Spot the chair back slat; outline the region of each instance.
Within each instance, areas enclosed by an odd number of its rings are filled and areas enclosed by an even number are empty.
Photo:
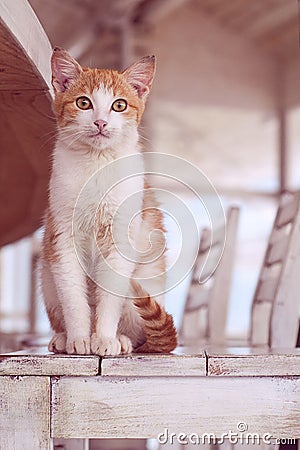
[[[226,237],[226,243],[221,260],[215,272],[211,274],[216,265],[216,259],[219,255],[223,247],[223,241],[224,229],[214,230],[213,239],[213,243],[210,230],[204,228],[201,237],[198,256],[195,263],[191,284],[184,311],[180,333],[180,340],[184,343],[190,343],[195,340],[204,339],[208,339],[212,342],[219,343],[223,342],[225,338],[225,331],[232,273],[237,232],[239,209],[235,207],[231,207],[228,212],[227,216]],[[199,284],[200,274],[203,279],[210,277],[204,284]]]
[[[257,302],[272,302],[275,296],[278,283],[278,279],[276,278],[269,278],[260,282],[257,290],[256,299]]]
[[[292,194],[284,194],[281,199],[271,233],[252,305],[252,312],[250,338],[251,345],[258,346],[264,345],[272,347],[295,347],[298,329],[298,311],[300,303],[300,217],[299,198]]]
[[[271,265],[277,262],[279,262],[283,260],[287,251],[288,246],[289,242],[289,235],[285,235],[278,240],[273,243],[270,243],[267,256],[266,264]]]

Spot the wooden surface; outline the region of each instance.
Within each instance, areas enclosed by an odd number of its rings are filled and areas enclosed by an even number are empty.
[[[187,352],[187,354],[155,355],[135,355],[116,357],[106,357],[102,359],[101,366],[101,375],[106,376],[151,376],[201,376],[206,375],[206,359],[205,354],[198,350],[198,354],[194,354]]]
[[[70,355],[57,355],[51,354],[45,349],[35,349],[37,350],[31,349],[10,354],[0,354],[0,375],[58,375],[56,376],[71,375],[75,376],[82,375],[97,375],[99,372],[100,358],[92,355],[88,356]]]
[[[32,232],[41,224],[41,218],[47,201],[47,188],[50,171],[50,156],[53,146],[55,131],[53,115],[51,108],[52,98],[49,91],[50,83],[50,66],[51,46],[43,30],[27,0],[1,0],[0,5],[0,112],[1,116],[0,131],[0,165],[1,169],[0,188],[0,245],[11,242]]]
[[[276,437],[290,437],[291,429],[294,437],[300,437],[300,379],[287,378],[249,377],[176,377],[139,378],[131,377],[126,378],[112,377],[64,377],[53,382],[52,435],[58,437],[134,437],[138,438],[155,437],[166,428],[171,432],[178,432],[182,430],[186,433],[214,433],[218,436],[230,430],[235,430],[238,423],[242,421],[247,424],[249,430],[260,434],[269,433]]]
[[[265,348],[206,348],[202,350],[200,344],[191,348],[178,348],[173,355],[138,355],[100,358],[91,356],[82,357],[50,354],[39,349],[0,355],[0,392],[1,404],[0,427],[0,448],[48,450],[48,439],[50,435],[49,423],[51,419],[51,436],[60,439],[113,438],[155,438],[167,428],[170,433],[214,433],[218,437],[231,430],[236,431],[237,424],[242,421],[247,424],[249,432],[261,434],[267,433],[275,437],[300,437],[300,349],[276,350]],[[84,448],[84,441],[74,441],[66,442],[72,450]],[[28,436],[33,437],[27,447]],[[101,371],[96,372],[100,361]],[[51,394],[48,388],[51,381]],[[37,445],[35,439],[40,439]]]
[[[221,349],[206,350],[207,360],[207,376],[250,376],[254,377],[261,376],[300,376],[300,349],[280,349],[272,351],[268,349],[251,348]]]
[[[0,448],[4,450],[50,450],[50,379],[47,377],[28,377],[0,376],[0,402],[1,406],[0,425]]]

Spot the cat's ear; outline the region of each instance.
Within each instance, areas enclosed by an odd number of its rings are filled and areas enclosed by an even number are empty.
[[[122,72],[131,86],[136,90],[139,97],[144,101],[145,101],[150,91],[152,84],[155,72],[156,64],[156,59],[154,55],[152,56],[147,56],[139,60],[130,66]]]
[[[68,87],[70,83],[76,79],[82,70],[82,69],[78,62],[70,56],[70,54],[65,50],[58,47],[54,48],[51,60],[52,76],[52,83],[53,87],[56,92],[64,92]]]

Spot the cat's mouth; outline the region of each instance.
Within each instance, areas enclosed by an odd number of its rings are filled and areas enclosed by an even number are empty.
[[[110,133],[107,131],[103,131],[99,130],[98,132],[91,135],[89,136],[94,138],[97,137],[103,137],[108,138],[110,137]]]

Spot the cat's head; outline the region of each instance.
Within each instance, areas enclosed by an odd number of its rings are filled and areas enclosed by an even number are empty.
[[[54,109],[58,126],[63,136],[75,142],[87,144],[102,150],[108,147],[112,147],[135,131],[141,119],[144,110],[145,102],[150,91],[155,71],[155,56],[150,56],[142,58],[122,72],[111,70],[84,68],[63,49],[55,48],[51,59],[52,73],[52,84],[55,92]]]

